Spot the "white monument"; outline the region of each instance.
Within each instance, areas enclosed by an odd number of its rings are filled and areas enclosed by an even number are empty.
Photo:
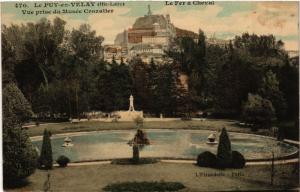
[[[213,133],[209,135],[207,139],[209,140],[205,143],[209,144],[213,144],[213,145],[218,143],[216,140],[216,135],[217,134]]]
[[[116,111],[115,114],[120,117],[119,118],[118,121],[132,121],[138,117],[144,118],[143,117],[143,111],[136,111],[134,108],[134,97],[131,95],[130,94],[129,101],[129,107],[128,111]]]
[[[71,138],[67,137],[64,139],[64,145],[63,143],[62,147],[71,147],[74,145],[70,142],[72,142]]]
[[[130,102],[129,107],[129,111],[135,111],[134,109],[134,105],[133,102],[134,104],[134,99],[132,95],[132,93],[129,98],[129,104]]]

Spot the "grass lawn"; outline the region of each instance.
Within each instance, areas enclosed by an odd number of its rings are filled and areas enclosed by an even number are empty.
[[[132,122],[109,122],[89,121],[85,121],[87,122],[71,123],[68,122],[56,124],[48,124],[37,126],[27,128],[30,136],[35,136],[42,135],[44,129],[50,130],[53,134],[70,132],[83,131],[98,131],[102,130],[125,129],[132,129],[137,126]],[[231,131],[247,133],[251,133],[250,129],[246,127],[240,127],[237,125],[238,121],[232,120],[208,119],[204,121],[183,121],[177,120],[179,121],[157,122],[144,122],[143,129],[203,129],[218,130],[222,128],[222,127],[226,127],[228,131]],[[266,130],[260,130],[255,134],[266,134]]]
[[[50,183],[51,187],[51,191],[102,191],[107,185],[125,182],[153,182],[157,181],[174,182],[181,182],[186,188],[181,191],[199,191],[250,190],[262,191],[268,189],[270,190],[294,188],[298,187],[298,168],[296,164],[282,165],[276,165],[275,185],[270,186],[270,166],[263,165],[249,166],[243,169],[232,169],[220,170],[208,168],[201,168],[191,164],[166,163],[160,162],[155,164],[137,165],[123,165],[107,164],[74,166],[65,168],[54,168],[51,172]],[[47,175],[46,171],[37,170],[33,175],[29,177],[29,184],[21,188],[7,190],[10,191],[42,191]]]
[[[232,169],[220,170],[208,168],[201,168],[191,164],[179,163],[169,163],[159,162],[154,164],[132,165],[104,164],[96,164],[76,166],[72,166],[65,168],[55,168],[51,171],[51,180],[50,178],[51,191],[102,191],[106,186],[126,182],[158,182],[162,181],[169,182],[178,182],[183,184],[187,188],[180,190],[186,192],[206,191],[243,190],[254,190],[259,191],[267,189],[272,190],[292,188],[299,188],[298,164],[276,165],[275,185],[270,186],[271,165],[262,165],[248,166],[243,169]],[[92,121],[88,122],[70,123],[49,124],[31,127],[27,128],[30,136],[35,136],[42,135],[44,129],[48,129],[54,134],[81,131],[94,131],[120,129],[132,129],[136,127],[133,122],[103,122]],[[203,129],[218,130],[225,126],[229,131],[248,133],[252,133],[250,128],[238,126],[236,120],[215,120],[209,119],[204,121],[179,121],[157,122],[144,122],[144,129]],[[47,177],[47,171],[37,170],[33,175],[28,178],[29,184],[20,188],[10,189],[7,191],[42,191]],[[255,134],[266,134],[266,130],[261,130]]]

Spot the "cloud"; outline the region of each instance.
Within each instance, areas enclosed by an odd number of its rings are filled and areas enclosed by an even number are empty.
[[[215,33],[223,37],[232,38],[236,35],[239,35],[245,32],[251,33],[255,33],[260,35],[265,34],[272,34],[283,37],[292,35],[298,37],[298,8],[297,3],[286,3],[282,2],[272,3],[267,2],[265,3],[257,3],[255,11],[252,10],[240,12],[236,12],[226,17],[218,17],[218,15],[224,8],[220,5],[216,4],[213,6],[207,6],[207,8],[203,10],[192,10],[179,12],[173,7],[165,7],[157,13],[170,14],[172,23],[178,27],[196,32],[201,28],[209,36]],[[294,41],[286,41],[286,49],[299,49],[296,40]],[[232,34],[232,37],[228,34]]]
[[[63,15],[59,17],[66,21],[67,21],[66,29],[78,29],[81,24],[88,24],[90,25],[92,30],[95,30],[97,35],[101,35],[105,38],[104,43],[107,44],[112,44],[117,34],[121,32],[125,29],[128,29],[134,22],[136,18],[137,17],[125,17],[121,15],[124,14],[130,11],[130,9],[128,8],[117,8],[116,10],[115,8],[113,13],[106,14],[100,13],[102,14],[92,14],[88,16],[86,20],[73,19],[69,16],[67,15]],[[52,15],[48,17],[49,20],[53,20],[56,16]]]
[[[299,46],[298,48],[299,44],[299,41],[298,40],[296,41],[284,41],[285,45],[284,44],[285,48],[285,49],[290,50],[299,50]]]
[[[91,25],[92,29],[96,31],[98,35],[102,35],[105,39],[104,43],[109,43],[107,44],[113,43],[114,40],[117,34],[121,32],[125,29],[128,29],[134,22],[136,18],[137,17],[125,17],[120,15],[127,13],[131,10],[128,8],[118,8],[117,10],[116,8],[112,14],[98,14],[90,15],[87,20],[87,23]]]
[[[24,21],[20,19],[17,19],[15,14],[11,13],[2,13],[1,16],[1,24],[3,24],[7,26],[10,26],[12,24],[20,25],[20,24],[24,23]],[[36,22],[33,20],[29,20],[26,22]]]

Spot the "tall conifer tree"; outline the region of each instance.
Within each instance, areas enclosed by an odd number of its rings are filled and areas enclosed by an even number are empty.
[[[44,132],[43,137],[43,141],[42,145],[41,154],[39,160],[39,164],[40,168],[48,169],[52,169],[53,163],[52,150],[51,141],[50,139],[51,133],[45,129]]]
[[[220,168],[224,168],[229,167],[232,161],[232,157],[231,144],[228,134],[225,128],[222,128],[222,130],[219,139],[219,143],[217,153],[218,165]]]

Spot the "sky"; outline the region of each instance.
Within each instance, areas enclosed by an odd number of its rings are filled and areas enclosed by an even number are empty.
[[[261,35],[273,34],[278,40],[281,39],[285,44],[286,50],[298,50],[299,34],[299,25],[298,2],[223,2],[214,2],[214,5],[187,5],[181,6],[169,5],[165,5],[165,1],[157,2],[130,2],[126,1],[124,6],[112,6],[98,7],[93,9],[114,9],[114,12],[109,14],[61,14],[27,15],[23,15],[20,8],[15,8],[15,3],[1,3],[2,15],[2,24],[11,25],[12,23],[17,24],[39,21],[43,16],[51,20],[58,16],[65,20],[67,29],[77,28],[84,23],[90,24],[92,29],[105,38],[104,44],[112,44],[117,34],[131,27],[137,18],[145,15],[150,4],[153,14],[169,14],[172,22],[176,27],[197,32],[200,28],[204,31],[207,37],[214,35],[218,38],[225,39],[231,39],[235,36],[246,32]],[[34,7],[33,4],[28,3],[29,7]],[[29,8],[29,10],[36,10],[33,8]],[[82,10],[86,8],[77,8]]]

